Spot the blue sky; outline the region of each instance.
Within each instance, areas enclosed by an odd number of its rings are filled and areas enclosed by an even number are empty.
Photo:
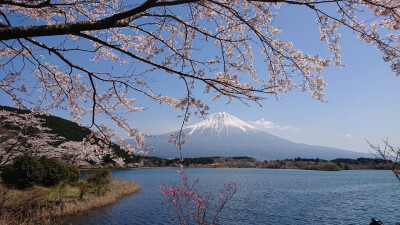
[[[281,99],[277,102],[273,96],[262,102],[262,107],[252,103],[249,107],[238,101],[225,105],[226,99],[210,102],[211,95],[205,95],[201,94],[197,96],[208,103],[211,108],[209,113],[225,111],[247,122],[265,125],[258,127],[265,131],[296,142],[347,149],[355,151],[368,152],[369,148],[366,139],[373,143],[380,143],[380,140],[388,138],[393,145],[400,146],[400,77],[396,77],[390,69],[390,65],[384,62],[379,51],[370,45],[360,42],[350,30],[341,29],[342,37],[340,43],[342,50],[342,63],[346,64],[346,68],[334,67],[327,68],[323,75],[328,84],[325,88],[325,102],[321,102],[311,98],[309,93],[302,93],[297,90],[279,95]],[[273,25],[283,29],[281,39],[293,41],[295,47],[307,52],[327,56],[326,44],[320,41],[314,14],[305,7],[300,9],[292,6],[290,7],[283,7]],[[176,117],[183,113],[151,101],[143,100],[143,104],[148,110],[131,114],[127,116],[134,126],[149,134],[161,134],[176,130],[180,127],[181,119]],[[171,94],[179,96],[184,94],[183,83],[174,79],[169,74],[157,80],[157,88]],[[254,63],[258,71],[265,71],[265,65],[262,58],[257,58]],[[0,92],[1,105],[11,105],[9,98]],[[65,112],[57,111],[51,111],[51,113],[62,117],[69,118]],[[192,117],[189,125],[200,121],[200,118]],[[108,126],[114,126],[107,122]]]
[[[311,98],[310,93],[302,93],[296,90],[289,93],[282,94],[278,102],[272,97],[262,102],[262,107],[252,103],[250,108],[238,101],[226,105],[224,99],[214,102],[209,102],[210,113],[225,111],[247,122],[264,121],[265,126],[257,126],[265,131],[296,142],[347,149],[355,151],[366,152],[370,150],[366,140],[378,144],[384,139],[388,138],[393,145],[400,146],[400,78],[395,76],[391,70],[389,64],[384,62],[379,51],[373,47],[358,40],[356,36],[349,30],[341,29],[343,35],[340,44],[342,48],[342,63],[346,64],[345,68],[337,67],[331,67],[325,70],[323,76],[328,84],[325,89],[325,102],[321,102]],[[304,51],[322,55],[327,55],[326,45],[324,42],[319,41],[319,32],[315,24],[315,17],[305,7],[303,12],[296,7],[283,7],[274,23],[276,27],[283,28],[282,39],[292,41],[296,47]],[[176,118],[177,112],[167,107],[152,106],[150,110],[136,115],[136,119],[132,118],[137,127],[148,133],[155,134],[164,133],[178,129],[180,125],[180,119]],[[258,71],[262,71],[265,66],[262,59],[255,61]],[[189,124],[200,121],[202,119],[193,117]],[[204,96],[205,100],[212,96]]]
[[[400,78],[395,76],[388,63],[383,62],[380,52],[373,47],[358,40],[356,36],[349,30],[341,29],[343,35],[340,44],[342,48],[342,62],[347,65],[343,68],[339,67],[331,67],[326,70],[323,75],[328,84],[325,89],[325,102],[321,102],[311,98],[309,93],[301,93],[297,90],[281,95],[281,99],[277,101],[272,97],[262,102],[262,107],[252,103],[250,108],[237,101],[226,105],[224,100],[209,103],[211,113],[225,111],[247,122],[252,122],[264,119],[264,123],[270,126],[259,127],[265,131],[296,142],[340,148],[364,152],[368,152],[369,148],[366,140],[378,144],[383,139],[389,138],[390,142],[396,146],[400,146]],[[325,42],[319,41],[319,32],[315,24],[315,17],[309,10],[299,11],[297,7],[283,7],[274,25],[283,29],[282,39],[292,41],[296,47],[304,51],[322,55],[327,54]],[[136,125],[148,133],[159,134],[178,129],[181,120],[175,118],[176,112],[166,107],[159,107],[155,106],[138,118]],[[259,71],[263,71],[264,64],[262,59],[255,61]],[[153,115],[152,123],[148,123],[145,117]],[[189,124],[201,121],[193,117]]]

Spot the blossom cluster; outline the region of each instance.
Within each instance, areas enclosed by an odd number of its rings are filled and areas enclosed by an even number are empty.
[[[134,137],[135,143],[123,146],[127,151],[148,152],[145,142],[147,136],[134,127],[127,119],[126,114],[147,109],[142,103],[149,99],[184,112],[183,124],[189,119],[190,114],[204,115],[209,108],[205,102],[199,100],[201,95],[197,90],[204,90],[212,101],[226,96],[228,103],[237,98],[243,102],[252,101],[257,102],[271,96],[279,100],[281,93],[297,89],[310,92],[313,98],[323,101],[325,82],[323,74],[325,68],[332,65],[342,66],[339,28],[351,29],[362,40],[382,51],[383,60],[389,62],[394,73],[400,75],[400,36],[397,32],[400,28],[400,3],[393,0],[343,0],[325,1],[315,0],[293,1],[212,0],[182,1],[137,1],[130,3],[120,0],[68,0],[34,1],[11,0],[0,3],[0,66],[4,73],[0,79],[0,88],[20,107],[28,107],[40,112],[56,109],[66,109],[77,123],[88,117],[90,121],[88,127],[94,128],[99,135],[108,140],[125,141],[115,131],[107,128],[96,115],[102,114],[115,123],[116,127],[127,132],[127,136]],[[297,49],[291,41],[284,41],[279,38],[283,31],[272,22],[279,16],[280,7],[286,4],[296,7],[307,7],[316,17],[316,25],[320,32],[320,40],[326,42],[330,56],[324,57]],[[262,57],[265,63],[264,70],[256,71],[254,63],[256,57]],[[172,90],[177,86],[184,86],[179,97]],[[169,87],[162,82],[166,79],[177,82]],[[336,7],[336,12],[326,8]],[[52,36],[52,38],[43,38],[39,36]],[[34,33],[42,28],[42,33]],[[177,141],[179,147],[183,141]]]
[[[67,141],[65,138],[52,133],[50,128],[44,126],[44,119],[37,114],[33,113],[18,113],[6,110],[0,110],[0,165],[4,165],[10,163],[14,158],[24,154],[28,154],[38,158],[43,156],[51,158],[56,158],[66,162],[74,164],[78,166],[89,164],[89,162],[99,164],[107,154],[114,155],[113,151],[109,146],[100,139],[93,140],[95,135],[93,132],[87,139],[80,141]],[[121,166],[125,163],[121,158],[116,158],[117,164]]]
[[[170,189],[165,186],[160,186],[161,192],[166,199],[166,201],[162,201],[162,204],[166,206],[170,217],[172,221],[178,224],[189,224],[193,223],[201,225],[212,224],[218,224],[218,215],[225,205],[236,193],[238,189],[238,185],[233,182],[224,185],[224,188],[220,190],[220,196],[216,203],[212,201],[216,200],[207,195],[202,195],[196,188],[196,184],[200,181],[196,178],[191,184],[188,180],[188,177],[182,168],[179,171],[181,177],[181,181],[180,185],[173,185]]]

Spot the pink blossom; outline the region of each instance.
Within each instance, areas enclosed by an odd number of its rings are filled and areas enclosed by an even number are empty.
[[[177,215],[169,215],[173,217],[177,217],[182,224],[188,224],[191,219],[200,224],[208,224],[206,219],[207,215],[213,217],[211,224],[217,224],[217,216],[224,206],[233,196],[237,190],[237,185],[233,182],[225,184],[222,193],[224,194],[219,199],[219,203],[213,203],[213,199],[206,195],[201,195],[195,187],[199,179],[195,179],[193,183],[188,182],[188,177],[182,168],[179,172],[181,179],[180,185],[175,185],[168,189],[164,186],[160,186],[162,194],[167,200],[167,202],[162,201],[162,204],[166,206],[169,210],[170,206],[175,209],[168,212],[175,212]]]
[[[17,106],[31,108],[42,112],[57,109],[67,110],[76,122],[81,122],[83,118],[90,117],[90,127],[105,139],[123,141],[119,132],[104,127],[111,121],[128,136],[134,138],[135,143],[121,146],[125,151],[146,154],[149,150],[146,144],[147,136],[133,126],[124,113],[128,114],[148,109],[144,99],[149,99],[183,112],[182,121],[184,126],[192,114],[203,116],[209,109],[207,103],[199,100],[201,91],[192,91],[196,88],[204,86],[204,91],[212,101],[225,97],[228,104],[235,99],[258,102],[269,96],[279,99],[280,94],[296,89],[309,92],[312,98],[323,101],[326,82],[322,75],[328,66],[343,66],[340,43],[342,26],[349,29],[362,41],[377,48],[394,73],[400,76],[400,36],[397,32],[400,28],[400,8],[396,0],[338,1],[336,11],[327,9],[330,2],[298,1],[285,1],[281,3],[262,1],[195,1],[188,3],[184,1],[145,1],[127,6],[118,0],[79,1],[75,0],[49,2],[12,0],[0,5],[6,25],[0,27],[0,65],[5,73],[0,82],[0,89],[7,93]],[[326,43],[328,54],[311,54],[295,48],[292,41],[279,39],[282,32],[273,22],[280,16],[280,5],[305,6],[313,12],[321,41]],[[179,96],[171,96],[162,81],[175,78],[186,89],[185,93]],[[181,149],[185,142],[183,132],[179,132],[169,140]],[[265,63],[264,69],[256,71],[255,54],[261,54]],[[67,52],[82,53],[89,55],[88,62],[80,61]],[[27,81],[35,85],[36,94],[31,94]],[[40,33],[35,33],[36,25],[47,29]],[[59,31],[55,37],[50,31],[56,27]],[[82,30],[71,32],[71,27],[82,27]],[[118,19],[111,23],[101,23],[108,19]],[[23,25],[26,32],[17,32]],[[36,38],[43,35],[53,38]],[[217,51],[204,52],[212,48]],[[98,114],[104,115],[100,121]],[[97,27],[100,22],[104,27]],[[205,48],[198,48],[198,43]]]

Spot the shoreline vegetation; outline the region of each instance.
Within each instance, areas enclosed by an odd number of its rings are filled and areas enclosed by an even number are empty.
[[[360,158],[356,159],[340,158],[332,160],[326,160],[315,158],[316,159],[298,157],[293,159],[273,160],[266,161],[268,160],[261,161],[251,157],[209,157],[189,158],[185,158],[183,162],[184,166],[188,168],[258,168],[281,169],[321,170],[326,171],[355,170],[366,170],[370,169],[381,170],[389,170],[391,169],[385,160],[376,158]],[[114,163],[105,163],[101,165],[92,165],[83,168],[85,169],[96,169],[100,168],[121,169],[144,168],[178,167],[181,162],[179,158],[171,159],[167,159],[155,157],[144,156],[136,159],[136,163],[126,163],[124,167],[119,167]]]
[[[34,224],[62,224],[64,217],[79,214],[115,203],[123,197],[137,192],[141,189],[140,185],[130,181],[125,181],[112,179],[106,190],[102,194],[94,193],[87,194],[82,197],[79,188],[74,185],[61,185],[54,187],[48,188],[40,186],[34,186],[30,188],[22,190],[8,188],[5,184],[0,183],[0,202],[1,206],[0,217],[0,225],[7,224],[13,225]]]
[[[48,158],[42,157],[38,159],[28,155],[25,155],[14,158],[13,163],[0,167],[0,225],[5,224],[15,225],[32,224],[59,224],[63,223],[63,217],[77,214],[114,203],[125,196],[139,191],[141,186],[131,181],[123,181],[110,178],[111,171],[107,169],[100,169],[86,173],[83,180],[78,168],[71,164],[65,163],[53,158]]]

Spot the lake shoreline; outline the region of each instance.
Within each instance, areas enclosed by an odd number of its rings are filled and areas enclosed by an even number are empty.
[[[191,184],[198,179],[196,187],[199,193],[214,196],[216,201],[224,184],[231,182],[239,184],[238,192],[220,213],[219,220],[221,224],[300,224],[318,225],[323,224],[369,224],[372,217],[378,218],[385,224],[394,224],[398,222],[397,211],[399,193],[398,188],[398,183],[391,171],[383,170],[351,170],[335,172],[285,169],[271,169],[189,168],[185,171]],[[67,218],[66,222],[76,225],[99,224],[173,224],[165,207],[159,200],[165,200],[161,192],[160,186],[171,187],[175,184],[180,185],[181,177],[177,172],[177,168],[153,168],[140,170],[112,170],[112,176],[125,180],[132,180],[142,185],[142,191],[123,198],[116,204],[76,216]]]
[[[115,179],[112,179],[108,190],[102,195],[90,194],[81,199],[77,198],[70,199],[60,202],[46,202],[48,191],[42,187],[34,187],[27,190],[20,190],[8,189],[8,191],[2,186],[0,187],[2,192],[4,193],[11,192],[9,199],[5,199],[3,203],[0,215],[0,224],[53,224],[62,222],[65,217],[78,215],[103,207],[110,205],[115,203],[124,197],[138,192],[141,190],[141,186],[134,182]],[[32,204],[31,206],[27,206],[26,202]]]
[[[118,166],[114,163],[108,163],[100,165],[91,165],[84,168],[87,169],[96,169],[100,168],[115,169],[127,169],[150,168],[162,168],[179,167],[182,163],[185,168],[259,168],[282,169],[292,169],[315,170],[331,171],[348,170],[362,170],[366,169],[381,170],[390,170],[390,168],[385,160],[377,158],[359,158],[355,159],[341,158],[331,160],[304,158],[297,157],[293,159],[271,160],[258,160],[254,158],[245,156],[237,157],[223,157],[216,156],[212,157],[185,158],[182,162],[180,158],[170,159],[166,159],[154,157],[142,157],[139,162],[131,163],[126,162],[124,166]]]
[[[93,165],[79,169],[86,170],[105,168],[110,169],[134,169],[157,168],[175,168],[183,164],[185,168],[259,168],[282,169],[320,170],[325,171],[356,170],[390,170],[388,163],[381,159],[364,158],[352,159],[344,159],[342,158],[331,160],[299,158],[291,159],[262,161],[249,157],[202,157],[198,158],[185,158],[183,162],[179,158],[173,159],[149,158],[144,159],[139,163],[126,163],[125,166],[121,167],[111,163],[100,165]]]

